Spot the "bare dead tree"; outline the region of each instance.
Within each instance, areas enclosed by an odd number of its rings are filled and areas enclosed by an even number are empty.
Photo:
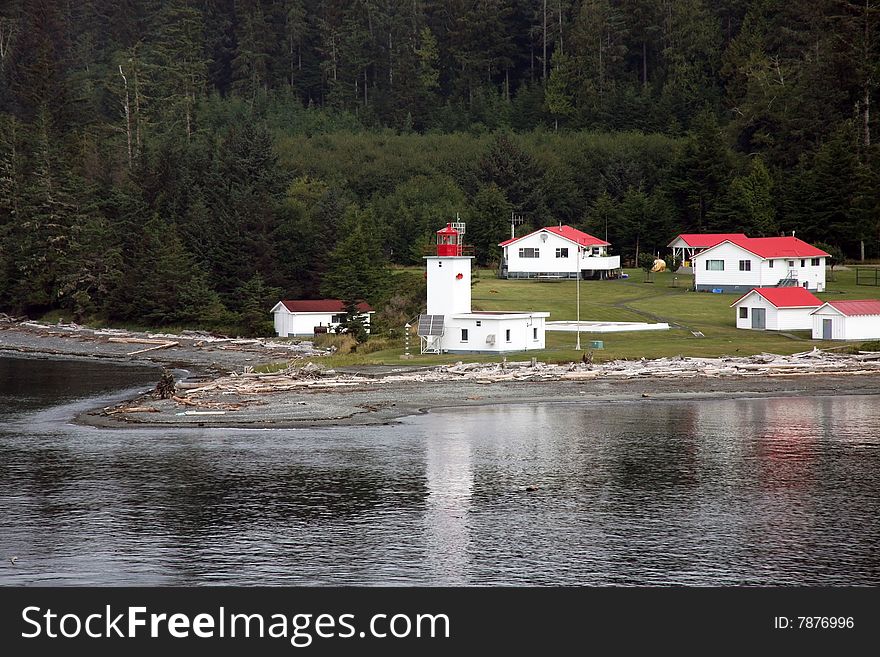
[[[547,0],[544,0],[543,5],[543,27],[542,31],[543,39],[543,59],[542,64],[543,68],[542,79],[546,81],[547,77],[547,52],[548,48],[547,35]]]
[[[131,118],[130,106],[129,99],[128,82],[123,70],[121,63],[119,69],[120,76],[122,77],[124,88],[124,98],[123,102],[125,122],[125,129],[127,140],[128,164],[129,169],[131,170],[133,157],[132,150],[132,141]]]
[[[11,45],[15,35],[15,23],[11,20],[6,18],[0,17],[0,68],[5,66],[7,55],[8,57],[11,47]]]

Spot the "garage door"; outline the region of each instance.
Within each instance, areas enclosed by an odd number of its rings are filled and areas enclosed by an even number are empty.
[[[752,325],[752,329],[766,329],[766,309],[762,308],[752,308],[751,311]]]

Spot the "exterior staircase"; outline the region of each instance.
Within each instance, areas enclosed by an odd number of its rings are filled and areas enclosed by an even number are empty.
[[[785,278],[779,280],[776,287],[798,287],[799,283],[796,270],[789,270],[789,271]]]

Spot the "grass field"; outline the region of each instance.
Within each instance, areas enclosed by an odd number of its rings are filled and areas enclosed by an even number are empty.
[[[814,346],[825,348],[842,344],[810,340],[810,331],[800,331],[783,334],[771,331],[748,331],[735,329],[734,310],[729,307],[738,295],[695,292],[691,290],[692,276],[668,273],[652,274],[648,283],[642,270],[625,270],[630,278],[607,281],[584,281],[580,282],[581,320],[669,322],[671,330],[623,333],[581,333],[582,351],[575,351],[576,333],[547,331],[547,349],[538,353],[528,352],[546,362],[566,362],[580,359],[590,341],[603,340],[604,349],[592,352],[595,360],[654,358],[666,356],[703,356],[748,355],[765,352],[788,354],[806,350]],[[473,310],[520,310],[549,311],[551,320],[576,320],[576,281],[499,280],[492,271],[480,270],[472,291]],[[418,355],[418,340],[416,336],[411,342],[412,361],[401,360],[402,347],[365,354],[355,353],[328,359],[333,365],[376,364],[435,364],[460,361],[499,361],[499,355]],[[828,275],[827,292],[816,295],[824,301],[837,299],[880,298],[880,287],[856,285],[854,270],[844,269]],[[701,332],[704,337],[695,337],[693,332]],[[516,360],[516,353],[507,355]]]

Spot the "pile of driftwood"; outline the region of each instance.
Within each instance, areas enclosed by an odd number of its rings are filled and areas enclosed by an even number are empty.
[[[306,366],[273,373],[235,373],[209,380],[178,382],[175,402],[186,404],[224,395],[243,396],[285,392],[348,389],[357,386],[380,386],[384,384],[458,381],[467,380],[479,384],[509,381],[553,381],[603,379],[668,379],[698,377],[753,376],[790,377],[818,374],[829,375],[848,375],[880,372],[880,352],[862,352],[855,354],[841,354],[815,349],[811,351],[787,356],[768,354],[744,357],[700,358],[677,357],[648,360],[620,360],[597,364],[584,363],[546,364],[536,360],[494,363],[463,363],[426,369],[392,372],[382,377],[370,377],[357,374],[341,374],[310,363]]]
[[[315,347],[313,342],[304,340],[287,342],[268,338],[243,338],[212,335],[202,331],[183,331],[177,334],[138,332],[112,328],[93,329],[73,323],[43,323],[0,314],[0,324],[5,329],[22,329],[47,337],[63,337],[85,342],[145,345],[144,349],[135,349],[125,355],[133,356],[173,347],[191,348],[198,350],[212,350],[246,352],[265,357],[282,359],[287,358],[305,358],[327,355],[330,351]]]

